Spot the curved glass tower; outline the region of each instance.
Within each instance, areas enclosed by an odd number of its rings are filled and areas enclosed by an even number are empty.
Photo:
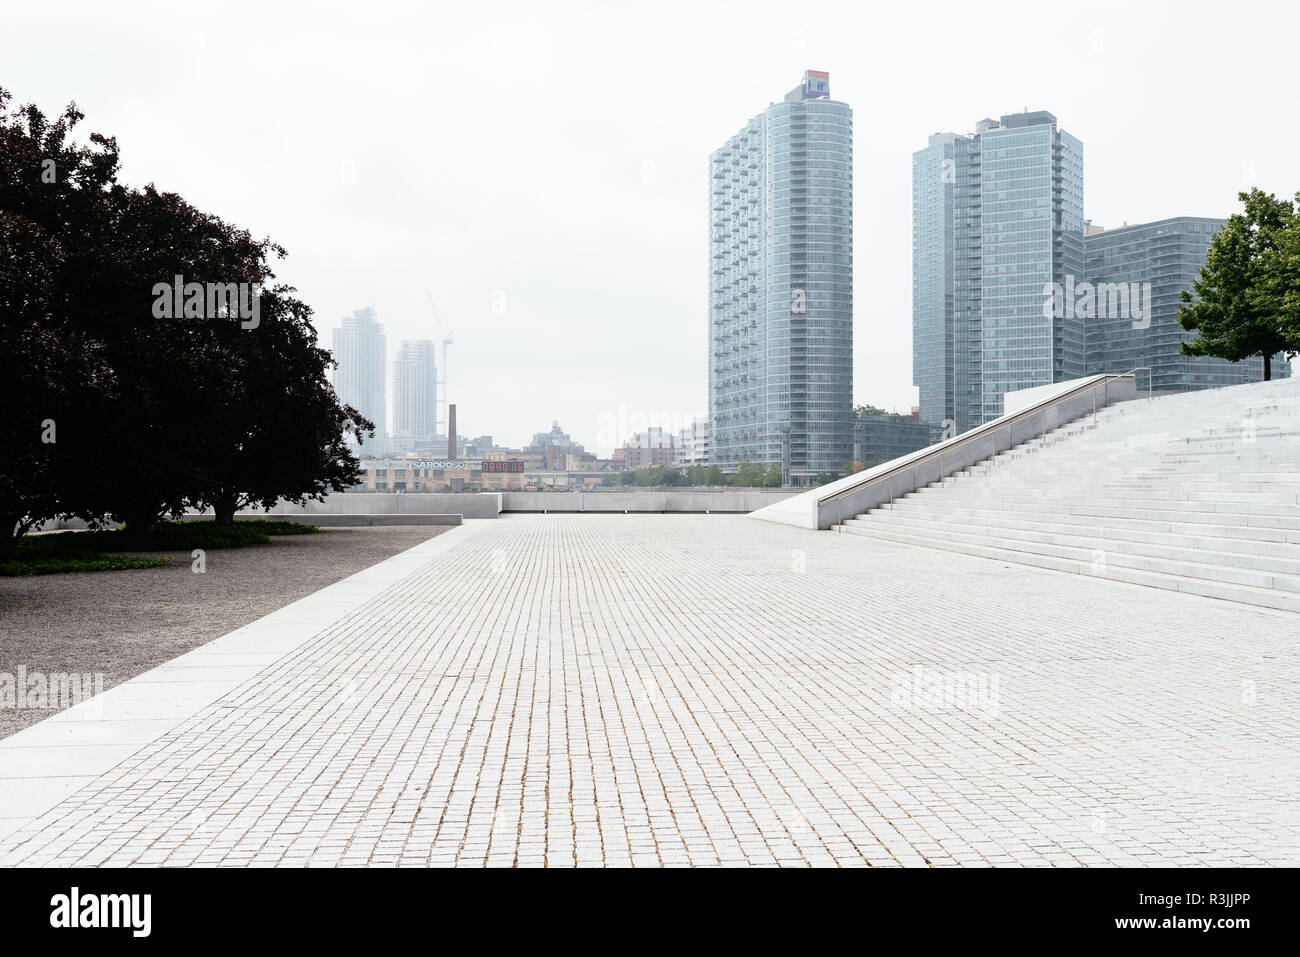
[[[787,479],[799,484],[822,472],[838,471],[852,458],[852,111],[846,104],[829,99],[829,75],[809,70],[800,86],[754,119],[710,157],[710,429],[712,461],[728,471],[744,461],[781,466]]]

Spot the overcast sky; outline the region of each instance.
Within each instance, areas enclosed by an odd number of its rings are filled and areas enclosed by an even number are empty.
[[[1085,215],[1106,227],[1179,215],[1226,216],[1249,185],[1290,196],[1300,187],[1294,40],[1300,20],[1295,2],[925,3],[690,3],[290,4],[71,3],[49,8],[5,0],[0,21],[0,85],[54,113],[73,98],[87,115],[80,139],[96,131],[118,136],[126,183],[156,184],[289,249],[277,272],[313,307],[324,345],[343,314],[373,304],[388,331],[390,358],[402,338],[436,338],[426,288],[456,340],[450,351],[450,398],[459,405],[459,431],[517,446],[556,419],[581,442],[599,448],[612,422],[670,421],[707,410],[707,155],[749,119],[796,85],[807,68],[830,71],[831,95],[855,109],[855,400],[907,411],[917,400],[911,381],[910,256],[910,156],[936,130],[968,131],[979,118],[1028,109],[1049,109],[1085,146]]]

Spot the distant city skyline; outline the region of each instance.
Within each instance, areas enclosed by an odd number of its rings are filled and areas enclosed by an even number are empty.
[[[910,154],[935,130],[967,131],[973,118],[1048,108],[1088,147],[1087,219],[1112,227],[1184,216],[1222,218],[1237,210],[1236,192],[1254,186],[1289,197],[1300,187],[1293,159],[1300,151],[1300,127],[1290,123],[1291,62],[1256,55],[1259,31],[1286,37],[1300,28],[1300,10],[1268,4],[1160,3],[1054,8],[1031,4],[932,4],[895,10],[885,32],[870,7],[828,1],[807,21],[792,24],[785,4],[755,4],[744,11],[686,3],[622,9],[506,3],[487,10],[390,6],[257,9],[259,28],[232,44],[217,40],[205,11],[168,9],[169,82],[156,83],[160,8],[147,3],[13,8],[0,41],[7,90],[54,113],[74,99],[86,115],[77,138],[99,131],[119,138],[124,182],[178,192],[199,207],[287,247],[277,273],[312,307],[323,347],[340,317],[372,304],[393,341],[438,338],[425,289],[454,335],[450,399],[458,404],[462,431],[516,446],[553,418],[592,449],[608,417],[694,416],[707,404],[706,166],[708,153],[807,68],[830,71],[837,98],[855,107],[854,203],[855,243],[854,401],[906,412],[918,401],[911,380]],[[175,135],[187,116],[211,120],[207,134]],[[59,49],[64,69],[49,70],[48,50]],[[609,44],[610,35],[637,36],[635,44]],[[1173,81],[1178,95],[1151,99]],[[1194,145],[1172,150],[1179,133]],[[67,31],[68,15],[88,29]]]

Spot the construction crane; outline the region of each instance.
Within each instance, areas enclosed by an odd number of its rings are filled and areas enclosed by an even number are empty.
[[[426,295],[429,299],[441,346],[441,355],[435,379],[436,394],[435,399],[435,431],[438,436],[445,437],[447,422],[447,347],[453,343],[452,331],[444,332],[433,297],[426,289]]]

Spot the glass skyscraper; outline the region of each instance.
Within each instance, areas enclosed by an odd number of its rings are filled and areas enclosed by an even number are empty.
[[[427,340],[402,341],[393,365],[394,438],[407,449],[414,448],[416,443],[427,442],[434,438],[436,430],[437,406],[437,380],[434,342]]]
[[[912,168],[913,244],[912,298],[913,302],[913,382],[918,388],[922,419],[933,424],[956,419],[956,363],[958,352],[955,342],[954,235],[956,223],[954,212],[957,137],[949,132],[932,135],[928,147],[913,154]]]
[[[344,318],[340,328],[333,330],[333,356],[337,363],[332,376],[332,383],[341,402],[351,405],[375,425],[375,436],[363,442],[367,452],[378,452],[385,448],[387,443],[385,362],[386,340],[384,328],[376,319],[373,308],[363,308]]]
[[[1181,355],[1180,343],[1196,339],[1199,333],[1182,329],[1177,320],[1181,291],[1192,291],[1192,283],[1205,263],[1210,240],[1226,221],[1212,218],[1178,217],[1155,222],[1089,232],[1084,236],[1085,276],[1100,307],[1085,322],[1087,333],[1087,374],[1121,373],[1138,368],[1137,383],[1140,389],[1149,385],[1154,393],[1195,390],[1262,380],[1263,358],[1231,362],[1225,359]],[[1284,377],[1290,374],[1289,364],[1281,354],[1273,358],[1272,376]],[[1123,308],[1104,308],[1109,303],[1119,303]]]
[[[787,466],[789,479],[800,484],[818,473],[841,470],[852,457],[852,113],[846,104],[829,99],[829,75],[808,70],[801,85],[753,119],[710,157],[710,309],[709,398],[711,460],[727,471],[746,461]]]
[[[1058,128],[1055,115],[1039,110],[981,120],[972,135],[936,134],[913,158],[913,281],[914,383],[919,389],[922,420],[935,423],[952,422],[958,433],[1003,414],[1003,393],[1083,376],[1085,366],[1084,328],[1081,318],[1044,314],[1044,287],[1083,274],[1083,166],[1081,141]]]

